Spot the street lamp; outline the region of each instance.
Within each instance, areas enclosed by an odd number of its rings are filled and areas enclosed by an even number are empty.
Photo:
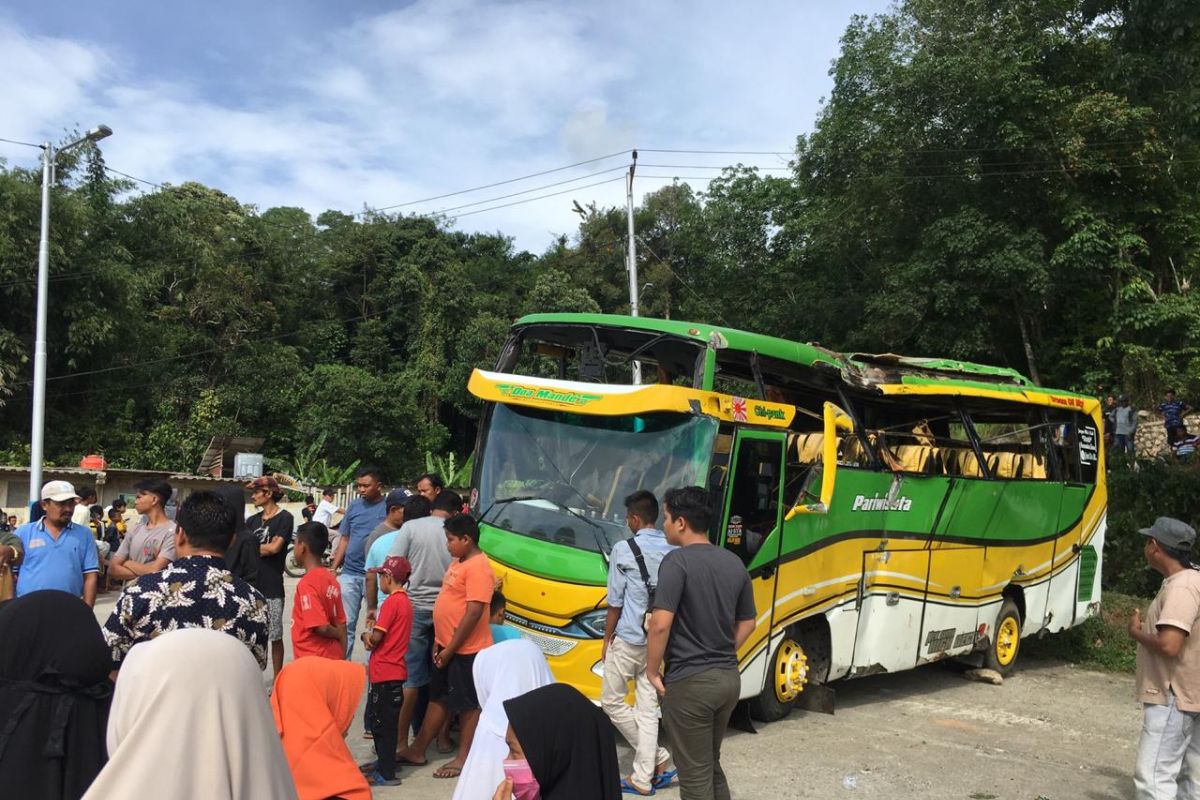
[[[63,146],[56,151],[50,142],[43,143],[41,226],[38,256],[37,297],[31,435],[30,489],[30,504],[40,500],[43,467],[46,365],[46,333],[48,298],[50,189],[54,179],[54,172],[57,156],[63,152],[87,142],[96,142],[113,134],[107,125],[99,125],[86,132],[84,136]]]

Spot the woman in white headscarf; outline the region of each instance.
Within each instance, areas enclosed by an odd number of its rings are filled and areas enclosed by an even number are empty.
[[[503,702],[554,682],[554,678],[540,649],[527,639],[500,642],[480,651],[474,662],[473,675],[478,698],[482,711],[469,754],[457,783],[453,800],[474,800],[491,798],[499,784],[504,780],[503,761],[510,754],[506,738],[509,721]]]
[[[180,629],[135,646],[124,661],[118,677],[107,729],[108,762],[86,794],[83,800],[142,800],[150,796],[177,800],[295,800],[297,795],[262,683],[261,670],[243,643],[226,633],[204,629]]]

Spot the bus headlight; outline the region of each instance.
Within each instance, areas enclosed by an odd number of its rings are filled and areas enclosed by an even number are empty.
[[[605,631],[605,624],[607,613],[607,609],[600,609],[582,614],[575,619],[576,624],[593,637],[596,638],[603,638]]]

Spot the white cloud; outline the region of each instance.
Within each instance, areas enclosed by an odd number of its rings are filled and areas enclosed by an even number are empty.
[[[358,19],[297,41],[278,41],[253,64],[221,64],[198,47],[194,74],[188,81],[159,79],[136,69],[137,55],[94,41],[40,36],[0,20],[0,121],[0,136],[33,140],[59,137],[63,128],[106,121],[117,134],[102,145],[111,166],[156,181],[200,180],[257,206],[300,205],[312,211],[386,206],[539,171],[636,145],[647,147],[756,150],[789,148],[796,134],[810,128],[820,96],[828,92],[827,68],[850,10],[833,12],[816,0],[729,4],[716,1],[643,5],[635,14],[615,4],[573,4],[544,1],[418,0],[405,8]],[[519,245],[539,252],[555,233],[571,233],[577,224],[570,201],[623,204],[623,185],[616,183],[460,219],[460,228],[513,234]],[[402,210],[431,211],[551,183],[624,162],[620,159]],[[781,163],[777,158],[645,154],[642,161],[676,164]],[[265,73],[276,77],[247,89],[240,76]],[[677,167],[645,173],[695,174],[697,170]],[[639,180],[639,195],[665,181]],[[218,85],[217,74],[240,82]],[[11,161],[25,157],[5,149]]]

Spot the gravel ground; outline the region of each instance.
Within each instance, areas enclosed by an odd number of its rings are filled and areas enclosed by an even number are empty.
[[[887,798],[891,800],[1121,800],[1132,797],[1131,774],[1140,727],[1140,711],[1132,699],[1132,677],[1080,670],[1061,662],[1028,660],[1000,687],[966,681],[954,667],[935,665],[894,675],[882,675],[838,684],[835,715],[796,712],[784,721],[761,726],[756,734],[730,730],[722,760],[736,798]],[[432,778],[433,766],[403,769],[403,786],[376,791],[378,800],[451,798],[454,783]],[[374,757],[372,748],[356,723],[347,741],[360,762]],[[117,597],[115,591],[97,599],[96,618],[106,619]],[[296,580],[286,579],[288,598],[285,620],[290,620],[290,600]],[[620,754],[623,767],[628,770],[631,753],[622,743]],[[430,749],[431,765],[445,761]],[[360,646],[353,660],[364,661]]]

